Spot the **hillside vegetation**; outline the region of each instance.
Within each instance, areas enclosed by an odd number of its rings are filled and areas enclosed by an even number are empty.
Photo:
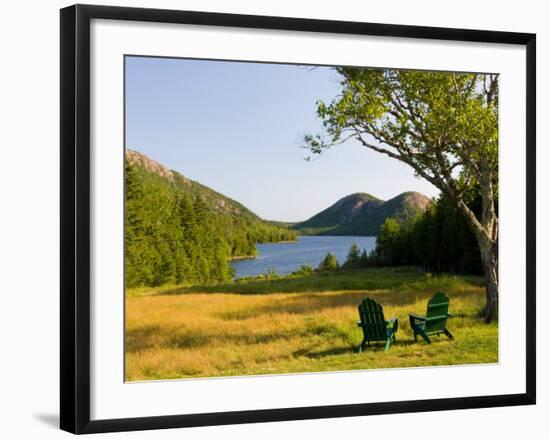
[[[161,285],[168,283],[209,283],[231,280],[232,274],[228,261],[232,258],[256,256],[255,244],[296,240],[296,232],[264,221],[239,203],[181,175],[134,151],[129,151],[126,155],[125,183],[126,189],[125,219],[126,273],[126,283],[128,287]]]
[[[401,223],[392,218],[386,219],[379,234],[375,251],[368,257],[363,266],[413,266],[422,267],[425,271],[458,273],[467,274],[483,274],[480,253],[474,233],[463,215],[453,206],[453,201],[443,194],[426,209],[426,210],[409,221]],[[468,205],[475,212],[481,210],[481,200],[477,198],[472,198]]]
[[[377,236],[386,218],[394,218],[401,222],[406,222],[425,209],[430,203],[429,198],[417,192],[405,192],[387,201],[383,201],[367,193],[355,193],[340,199],[336,203],[305,221],[294,224],[290,227],[301,234],[312,235],[346,235]]]

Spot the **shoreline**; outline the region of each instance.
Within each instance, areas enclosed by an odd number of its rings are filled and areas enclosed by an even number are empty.
[[[230,261],[236,261],[241,260],[254,259],[258,256],[256,255],[252,255],[248,256],[237,256],[231,257],[227,260]]]
[[[236,261],[243,260],[256,259],[258,255],[251,255],[247,256],[234,256],[229,258],[228,261]],[[264,243],[255,243],[255,246],[259,244],[271,245],[282,244],[290,244],[297,243],[298,239],[294,240],[288,241],[283,241]]]

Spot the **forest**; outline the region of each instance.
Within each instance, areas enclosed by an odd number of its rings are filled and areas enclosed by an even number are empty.
[[[369,254],[355,246],[350,249],[347,259],[343,264],[343,268],[359,268],[389,266],[411,266],[418,267],[427,272],[481,275],[482,271],[479,250],[474,233],[464,217],[445,195],[441,195],[438,199],[432,202],[424,211],[405,221],[399,221],[394,218],[387,218],[381,227],[377,240],[376,248]],[[474,211],[478,211],[481,206],[480,200],[478,196],[470,201],[470,208]]]
[[[223,208],[208,201],[212,191],[175,173],[172,181],[127,161],[125,166],[126,205],[125,210],[125,279],[127,287],[156,286],[167,284],[184,284],[199,283],[206,284],[231,280],[232,272],[229,262],[232,258],[254,257],[256,253],[255,243],[291,241],[296,239],[296,233],[288,229],[268,224],[230,200],[224,201]]]
[[[233,273],[229,260],[256,257],[256,243],[273,243],[297,240],[297,232],[285,226],[262,220],[240,204],[174,172],[171,179],[153,172],[136,162],[126,160],[125,169],[126,201],[125,232],[125,275],[127,287],[153,287],[168,284],[212,284],[232,281]],[[479,250],[474,233],[464,217],[448,197],[442,194],[424,209],[409,217],[387,217],[379,229],[375,249],[369,253],[353,245],[345,261],[336,261],[333,255],[328,255],[318,268],[322,271],[338,269],[402,266],[418,267],[427,272],[482,275]],[[473,189],[469,198],[469,208],[476,212],[482,207],[480,198]]]

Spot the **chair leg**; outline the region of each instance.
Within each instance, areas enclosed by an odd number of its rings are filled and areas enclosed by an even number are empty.
[[[388,352],[390,348],[392,338],[390,337],[388,337],[386,343],[385,347],[385,351]]]
[[[445,335],[449,338],[449,339],[454,340],[454,336],[452,334],[446,327],[444,330]]]
[[[419,331],[419,327],[415,324],[411,323],[411,327],[413,331],[413,333],[414,341],[417,342],[418,338]],[[412,321],[412,318],[411,319]]]
[[[360,345],[359,349],[359,353],[363,352],[364,349],[366,345],[366,341],[364,338]]]
[[[419,333],[422,338],[427,344],[431,344],[431,341],[427,335],[424,331],[419,331]]]

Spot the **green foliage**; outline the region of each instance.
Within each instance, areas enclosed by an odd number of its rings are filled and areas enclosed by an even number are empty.
[[[295,276],[299,277],[300,276],[309,276],[313,274],[314,270],[312,266],[305,264],[307,265],[301,265],[299,269],[291,273],[291,276]]]
[[[308,135],[305,139],[312,152],[317,153],[350,137],[357,137],[366,147],[384,152],[407,163],[425,178],[433,180],[438,187],[442,181],[453,186],[453,191],[458,192],[470,188],[479,182],[481,171],[493,178],[497,187],[498,147],[498,75],[347,67],[337,67],[337,71],[341,76],[342,92],[329,105],[319,100],[317,108],[318,115],[323,121],[329,136],[328,143],[319,135]],[[446,173],[458,167],[461,176],[455,179]],[[365,132],[377,140],[378,146],[365,137]]]
[[[229,200],[197,183],[192,183],[176,173],[173,181],[126,161],[125,174],[126,196],[125,214],[125,278],[127,287],[154,286],[169,284],[215,283],[229,281],[233,274],[228,261],[233,257],[256,255],[255,242],[275,242],[295,239],[295,232],[263,222],[249,211],[242,209],[243,215],[231,215],[216,208],[216,204],[221,198],[226,206]],[[238,209],[238,203],[232,201],[231,209]]]
[[[125,176],[126,188],[126,230],[125,239],[126,257],[125,274],[127,287],[144,286],[156,286],[164,284],[199,282],[209,283],[229,280],[232,274],[227,261],[230,256],[229,247],[211,219],[201,198],[192,199],[185,194],[179,193],[151,178],[146,173],[140,172],[127,163]]]
[[[323,260],[320,264],[318,268],[319,271],[334,271],[339,269],[339,263],[336,257],[336,256],[329,252],[328,252],[324,259]]]
[[[327,105],[321,101],[317,103],[317,111],[326,130],[327,140],[318,134],[305,136],[304,140],[313,154],[321,154],[323,150],[353,138],[365,147],[400,161],[413,168],[417,176],[424,178],[442,191],[462,213],[475,232],[487,283],[487,304],[485,318],[488,323],[497,317],[498,311],[498,218],[496,206],[498,195],[498,140],[499,74],[444,72],[346,67],[336,67],[337,72],[342,76],[340,94]],[[472,191],[482,198],[483,209],[477,213],[468,207],[466,196]]]
[[[395,218],[387,218],[381,227],[379,236],[377,241],[377,245],[381,253],[388,258],[391,266],[393,261],[399,257],[398,251],[400,250],[397,244],[400,239],[400,225]]]
[[[445,272],[467,274],[482,274],[482,268],[479,250],[475,236],[468,222],[460,213],[449,198],[443,195],[438,200],[430,205],[423,213],[416,216],[411,220],[401,224],[393,219],[387,219],[381,228],[376,248],[370,256],[363,252],[360,259],[360,267],[385,266],[413,266],[422,267],[424,271]],[[468,206],[476,212],[480,207],[479,197],[473,199]]]
[[[342,268],[346,269],[351,268],[359,268],[361,263],[361,253],[359,248],[356,243],[353,243],[348,252],[346,260],[343,265]]]

